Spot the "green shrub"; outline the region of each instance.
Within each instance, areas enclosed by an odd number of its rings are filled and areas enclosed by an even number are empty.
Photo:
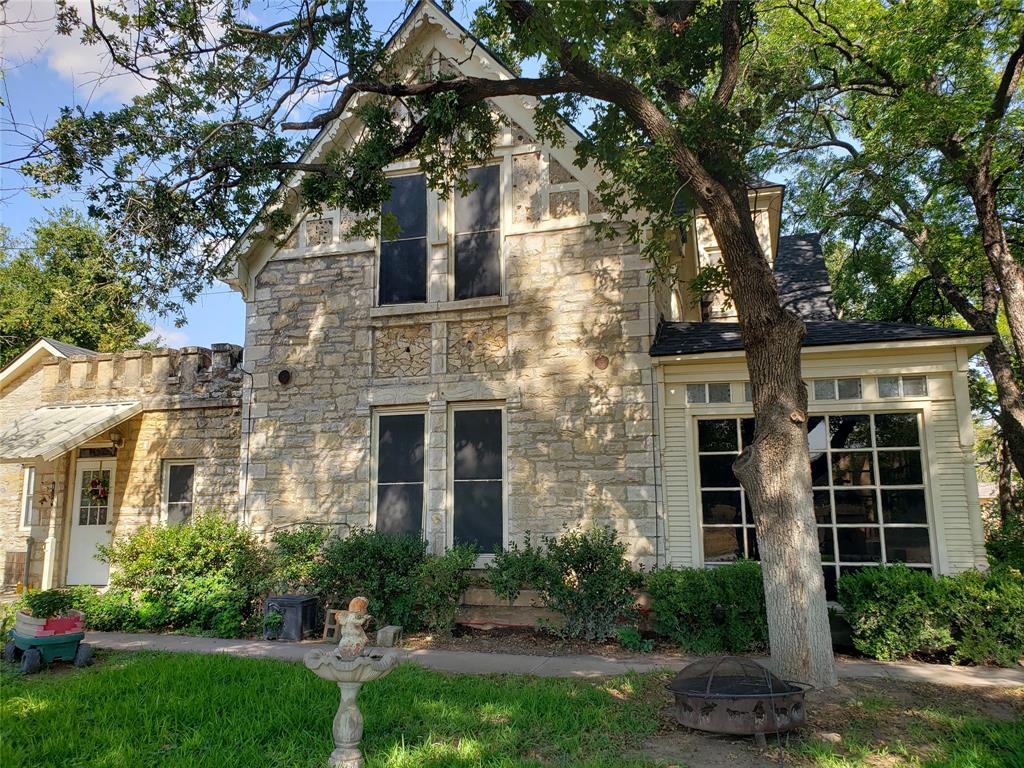
[[[942,585],[927,572],[898,564],[884,567],[872,567],[843,575],[838,582],[838,597],[851,628],[854,647],[865,655],[882,660],[900,659],[915,653],[927,654],[946,653],[953,645],[953,639],[940,609],[942,601]]]
[[[425,627],[435,633],[448,634],[454,625],[462,595],[470,583],[469,569],[473,568],[477,555],[477,548],[468,546],[457,546],[442,555],[428,555],[420,565],[418,573],[418,584],[420,595],[417,607],[419,619]]]
[[[298,527],[278,530],[273,533],[271,555],[272,587],[278,594],[295,593],[310,593],[314,588],[314,573],[316,561],[330,537],[330,528],[313,524],[307,524]]]
[[[267,549],[250,530],[214,514],[195,515],[188,525],[146,527],[114,540],[111,545],[100,548],[101,554],[112,566],[111,586],[114,590],[132,593],[137,601],[137,625],[150,631],[171,629],[230,637],[242,635],[257,626],[260,601],[268,586],[269,568]],[[112,617],[124,605],[110,605]]]
[[[532,587],[539,583],[547,562],[544,551],[532,544],[530,532],[526,531],[522,548],[514,542],[508,549],[496,554],[493,561],[487,568],[487,577],[491,588],[497,596],[508,600],[510,604],[516,599],[524,586]]]
[[[81,609],[85,614],[85,623],[88,628],[99,631],[136,631],[140,629],[138,606],[130,592],[118,589],[109,589],[101,594],[95,594],[85,602]]]
[[[986,549],[990,565],[995,569],[1004,566],[1014,568],[1019,571],[1024,571],[1024,517],[1018,516],[1010,516],[1003,524],[988,531],[986,541]],[[1024,506],[1024,498],[1020,502]]]
[[[953,662],[992,663],[1013,667],[1024,654],[1024,577],[1021,572],[1010,568],[998,568],[987,574],[969,571],[941,580],[944,593],[942,611],[949,626],[955,644]]]
[[[620,646],[627,650],[644,653],[650,652],[654,646],[654,640],[643,638],[637,628],[629,626],[623,626],[616,629],[616,637]]]
[[[30,610],[32,615],[41,618],[58,616],[66,613],[71,609],[81,610],[88,615],[91,601],[96,597],[96,590],[87,586],[71,586],[39,591],[26,591],[22,597],[22,604]]]
[[[688,652],[700,654],[725,653],[745,653],[765,650],[768,646],[768,631],[761,570],[756,561],[741,561],[713,568],[679,569],[668,567],[653,572],[646,578],[656,630]]]
[[[398,624],[409,630],[418,627],[416,607],[420,595],[419,584],[420,568],[426,558],[426,542],[418,536],[386,534],[371,530],[354,529],[347,537],[329,539],[311,570],[312,589],[328,606],[345,607],[352,596],[363,595],[369,599],[369,612],[379,624]]]
[[[535,585],[541,592],[544,605],[562,614],[563,626],[551,628],[562,636],[594,641],[604,641],[614,636],[616,627],[624,619],[633,620],[635,600],[632,590],[642,584],[642,578],[624,558],[626,546],[618,541],[613,529],[591,528],[583,531],[568,532],[557,538],[544,537],[545,565],[537,575]]]

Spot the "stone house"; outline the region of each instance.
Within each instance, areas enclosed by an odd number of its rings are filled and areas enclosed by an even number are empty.
[[[69,556],[78,528],[89,448],[119,432],[109,519],[114,533],[141,523],[173,518],[175,504],[227,509],[262,534],[304,521],[420,534],[435,552],[462,541],[478,544],[482,562],[529,531],[536,537],[585,523],[614,526],[635,561],[647,566],[713,564],[757,555],[751,512],[729,466],[753,427],[746,369],[733,310],[724,296],[690,296],[690,279],[720,257],[716,242],[699,210],[686,230],[673,234],[674,279],[651,280],[651,266],[627,239],[597,239],[594,226],[605,214],[596,195],[600,173],[573,165],[578,134],[566,124],[561,147],[538,143],[529,97],[494,98],[505,125],[491,161],[470,173],[476,188],[464,195],[430,190],[413,161],[391,165],[392,201],[385,207],[401,225],[398,239],[354,237],[346,211],[303,212],[296,202],[298,177],[285,190],[283,208],[294,224],[281,236],[250,226],[229,255],[230,283],[247,304],[244,364],[232,347],[35,359],[27,354],[13,364],[24,384],[0,389],[0,460],[27,474],[32,466],[52,512],[33,518],[30,580],[48,584],[79,580]],[[804,371],[812,395],[810,433],[820,540],[829,591],[843,570],[897,560],[942,573],[985,565],[966,374],[969,360],[988,340],[968,331],[838,319],[816,236],[781,235],[783,186],[758,180],[749,191],[757,227],[786,303],[808,321]],[[437,6],[423,1],[390,42],[414,66],[495,78],[511,76],[501,63]],[[85,404],[120,404],[121,423],[96,422],[79,442],[54,459],[31,446],[84,415]],[[5,552],[23,554],[25,503],[14,479],[0,501]],[[307,162],[343,147],[360,128],[353,104],[308,147]],[[36,402],[73,405],[58,418]],[[50,492],[40,480],[48,471],[60,476]]]

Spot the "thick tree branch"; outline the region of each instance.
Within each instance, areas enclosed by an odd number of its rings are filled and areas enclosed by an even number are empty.
[[[740,65],[740,53],[742,38],[739,16],[739,2],[723,2],[721,13],[722,50],[721,59],[721,71],[716,89],[713,97],[715,102],[723,106],[727,104],[732,96],[739,79]]]

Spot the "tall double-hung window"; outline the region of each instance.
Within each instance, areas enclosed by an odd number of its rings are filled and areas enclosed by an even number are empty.
[[[501,166],[496,164],[470,169],[467,176],[470,188],[465,194],[455,189],[450,205],[443,206],[443,210],[450,213],[449,274],[451,285],[450,299],[457,300],[500,295],[502,282],[501,255]],[[382,207],[382,214],[394,216],[399,231],[394,238],[381,237],[378,274],[378,305],[424,303],[428,297],[430,245],[427,236],[428,198],[425,178],[422,173],[390,177],[391,197]]]
[[[409,413],[397,414],[383,413],[377,417],[377,452],[376,527],[379,531],[396,534],[419,534],[423,531],[425,464],[425,413]]]
[[[501,293],[500,180],[500,165],[489,165],[468,170],[468,180],[474,187],[464,195],[456,191],[454,202],[454,300],[497,295]]]
[[[427,271],[428,256],[426,190],[424,174],[414,174],[392,177],[389,181],[391,188],[391,197],[381,210],[385,214],[392,214],[397,221],[399,231],[394,239],[381,238],[379,262],[378,293],[378,304],[383,305],[425,302],[427,298]]]

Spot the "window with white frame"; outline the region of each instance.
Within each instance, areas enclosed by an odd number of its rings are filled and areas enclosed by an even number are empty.
[[[841,574],[873,565],[902,562],[913,568],[932,569],[932,559],[918,413],[878,413],[874,414],[840,414],[810,417],[808,426],[815,513],[827,595],[835,600],[837,579]],[[758,557],[753,511],[731,467],[740,449],[753,438],[753,419],[698,419],[698,453],[704,560],[707,565]]]
[[[189,521],[193,513],[193,499],[195,472],[195,464],[191,461],[164,461],[164,467],[163,488],[164,514],[165,521],[171,525],[178,525]]]
[[[500,166],[496,164],[470,169],[467,180],[473,188],[463,195],[457,188],[454,195],[454,237],[453,242],[454,264],[454,300],[499,295],[501,291],[501,238],[500,234],[501,200],[500,187],[501,181]]]
[[[474,544],[482,555],[500,552],[504,545],[504,470],[505,460],[504,437],[504,411],[499,408],[463,407],[452,408],[450,425],[452,514],[453,544]]]
[[[26,528],[35,525],[39,523],[38,509],[35,498],[36,490],[36,466],[28,465],[23,468],[22,498],[21,513],[21,526]]]
[[[422,533],[425,504],[424,482],[425,478],[425,413],[380,413],[377,417],[377,432],[375,524],[377,530],[386,533],[418,535]]]
[[[731,385],[727,383],[709,383],[687,384],[687,402],[691,404],[718,403],[727,403],[731,401]]]
[[[842,400],[860,399],[862,395],[862,386],[860,378],[844,378],[840,379],[823,379],[813,381],[814,400],[819,401]]]
[[[927,396],[927,376],[886,376],[877,378],[878,394],[879,398],[922,397]]]
[[[381,237],[379,255],[378,280],[378,304],[383,305],[426,302],[427,296],[427,268],[428,258],[426,192],[425,177],[422,173],[390,177],[391,197],[382,207],[382,214],[392,214],[397,221],[398,233],[394,240]]]

